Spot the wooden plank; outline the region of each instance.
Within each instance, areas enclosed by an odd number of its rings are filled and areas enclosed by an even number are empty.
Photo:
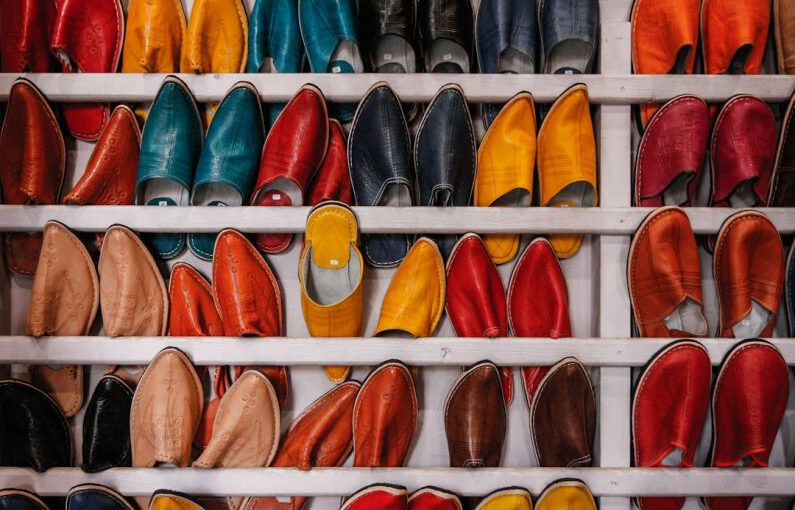
[[[146,495],[163,488],[195,495],[213,496],[234,495],[260,495],[348,496],[361,488],[376,483],[389,483],[405,486],[411,490],[430,485],[441,487],[465,496],[484,495],[497,489],[512,486],[524,487],[537,496],[551,482],[565,478],[579,479],[585,482],[596,496],[728,496],[741,495],[790,496],[795,485],[795,469],[768,468],[764,469],[672,469],[583,468],[579,469],[513,468],[452,469],[448,468],[318,468],[308,471],[280,468],[238,468],[232,469],[118,468],[88,475],[77,468],[53,468],[44,473],[36,473],[29,469],[2,468],[0,474],[4,486],[28,489],[42,496],[65,495],[71,487],[83,483],[96,483],[109,486],[128,496]]]
[[[485,207],[447,208],[416,207],[406,208],[380,207],[354,207],[361,233],[382,233],[419,232],[428,234],[478,232],[483,233],[512,233],[531,234],[576,233],[630,236],[652,209],[623,207],[567,208],[497,208]],[[103,231],[115,224],[123,224],[139,232],[184,232],[213,233],[228,227],[249,233],[262,232],[282,233],[303,232],[309,207],[172,207],[134,206],[40,206],[0,205],[0,231],[41,231],[48,220],[56,219],[76,231]],[[726,208],[688,208],[694,232],[701,234],[717,232],[724,220],[738,211]],[[788,208],[762,208],[782,233],[795,233],[795,210]]]

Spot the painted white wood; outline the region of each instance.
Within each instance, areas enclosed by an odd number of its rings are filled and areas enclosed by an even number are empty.
[[[788,100],[795,85],[795,77],[782,75],[739,76],[717,75],[630,75],[626,72],[603,71],[603,75],[540,75],[431,74],[238,74],[177,75],[187,83],[197,100],[201,102],[218,101],[237,81],[248,81],[255,84],[265,102],[282,102],[288,100],[303,84],[312,83],[319,87],[330,101],[357,102],[371,86],[380,81],[388,81],[400,98],[406,101],[428,102],[443,85],[455,82],[462,87],[467,98],[473,102],[503,102],[522,91],[530,91],[538,102],[551,102],[572,84],[587,83],[592,102],[596,104],[634,104],[644,102],[663,102],[681,94],[694,94],[710,102],[719,102],[739,93],[748,93],[774,103]],[[159,74],[88,74],[0,74],[0,101],[6,100],[13,81],[21,75],[34,82],[50,100],[59,102],[90,101],[135,102],[152,101],[165,75]]]
[[[577,233],[627,236],[633,234],[641,222],[654,209],[604,205],[596,208],[561,208],[429,207],[354,207],[361,233],[380,233],[421,232],[429,234],[478,232],[482,234],[491,233],[547,234],[556,233]],[[231,227],[247,233],[263,232],[281,233],[303,232],[310,207],[165,207],[143,206],[42,206],[0,205],[0,231],[31,231],[42,230],[47,221],[54,219],[77,231],[103,231],[115,224],[122,224],[139,232],[186,232],[209,233]],[[687,208],[694,232],[698,234],[716,233],[726,218],[738,211],[726,208]],[[789,208],[761,208],[781,232],[786,234],[795,232],[795,214]],[[602,191],[610,186],[605,171],[602,167]],[[603,146],[602,154],[609,150]]]

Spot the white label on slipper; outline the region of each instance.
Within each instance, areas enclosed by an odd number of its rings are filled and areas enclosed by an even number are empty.
[[[280,200],[281,200],[281,194],[275,193],[272,196],[273,200],[277,201]]]
[[[452,60],[453,57],[452,54],[451,54],[448,53],[443,55],[443,59],[444,61],[448,61]]]
[[[331,259],[329,262],[330,265],[334,266],[338,266],[339,264],[339,260],[337,259]]]
[[[341,67],[339,66],[334,66],[332,69],[332,73],[341,73],[342,71]]]
[[[164,200],[160,200],[158,203],[158,206],[169,206],[168,201]]]
[[[384,60],[391,60],[393,59],[393,55],[390,53],[385,53],[383,56]]]

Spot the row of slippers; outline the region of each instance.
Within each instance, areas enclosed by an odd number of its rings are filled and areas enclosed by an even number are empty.
[[[353,380],[331,389],[302,412],[280,440],[280,410],[274,388],[258,369],[245,369],[221,400],[216,413],[200,427],[204,394],[195,368],[180,350],[167,347],[152,360],[134,392],[115,375],[107,375],[97,388],[84,421],[83,469],[90,472],[117,466],[153,467],[159,464],[191,466],[192,445],[211,421],[212,427],[202,453],[192,462],[193,467],[292,467],[303,468],[342,466],[353,449],[353,467],[396,467],[403,466],[415,433],[418,416],[417,394],[410,368],[394,360],[376,367],[362,384]],[[724,358],[714,383],[710,353],[695,340],[678,340],[666,346],[646,364],[635,386],[632,409],[632,441],[635,466],[692,468],[710,406],[714,433],[708,466],[720,468],[766,468],[787,406],[790,374],[785,360],[776,347],[758,338],[737,343]],[[530,408],[532,441],[540,467],[583,467],[591,464],[596,412],[594,394],[585,369],[576,359],[567,358],[550,368],[541,381]],[[465,370],[455,382],[446,400],[444,417],[451,467],[498,467],[501,463],[506,427],[506,415],[498,368],[487,361]],[[32,386],[19,380],[0,381],[0,402],[4,411],[4,444],[0,465],[31,467],[39,471],[70,464],[71,454],[68,425],[53,400]],[[640,510],[681,509],[685,498],[640,498]],[[747,508],[752,498],[704,498],[708,509]],[[275,498],[247,498],[242,508],[266,506]],[[300,508],[306,498],[293,497],[293,508]]]

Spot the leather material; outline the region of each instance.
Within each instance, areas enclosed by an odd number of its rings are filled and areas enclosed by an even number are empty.
[[[596,183],[596,158],[595,139],[586,85],[579,84],[571,87],[554,102],[541,127],[538,136],[538,179],[540,191],[540,205],[544,207],[595,207],[598,203]],[[575,255],[582,243],[582,236],[577,234],[561,234],[548,236],[558,257],[562,259]],[[571,189],[581,189],[579,202],[572,201],[569,197]]]
[[[530,494],[525,489],[519,488],[508,488],[495,491],[487,496],[477,505],[476,510],[532,510],[533,506]]]
[[[354,404],[353,417],[354,467],[399,467],[403,466],[416,429],[418,410],[416,390],[413,379],[407,367],[400,362],[392,361],[383,364],[373,370],[362,385]]]
[[[769,197],[767,205],[775,207],[788,207],[795,206],[795,140],[792,125],[794,117],[793,110],[795,106],[795,95],[792,96],[787,106],[783,116],[771,181]]]
[[[331,61],[334,52],[342,42],[347,42],[357,45],[356,20],[356,3],[348,0],[336,0],[332,2],[321,0],[300,0],[298,7],[301,33],[310,69],[312,73],[324,73],[333,72],[330,68]],[[344,121],[350,119],[339,119]]]
[[[309,184],[323,162],[329,142],[329,119],[325,99],[321,91],[313,85],[304,85],[293,97],[278,117],[264,142],[255,187],[250,199],[251,205],[266,206],[302,206],[305,191],[309,188]],[[266,253],[280,253],[288,247],[292,239],[292,234],[256,234],[255,241],[257,247]]]
[[[27,383],[16,380],[0,381],[0,459],[0,466],[31,468],[37,472],[43,472],[53,467],[66,467],[71,465],[72,457],[72,450],[70,432],[66,419],[56,402],[44,392]]]
[[[391,201],[394,205],[415,206],[413,172],[411,161],[411,139],[399,100],[387,83],[379,82],[371,87],[358,106],[350,132],[348,146],[348,162],[355,201],[358,206],[371,206],[386,205]],[[364,251],[367,262],[376,267],[390,267],[399,264],[411,247],[411,236],[394,233],[390,235],[364,236]]]
[[[171,73],[179,71],[180,57],[183,42],[187,29],[186,17],[181,2],[177,0],[130,0],[127,11],[127,20],[121,71],[127,73]]]
[[[536,238],[526,248],[517,262],[511,275],[507,293],[508,327],[513,337],[545,338],[567,338],[572,336],[568,302],[568,292],[565,278],[559,262],[550,243],[545,238]],[[528,406],[532,401],[539,383],[547,372],[547,367],[522,367],[521,372]]]
[[[434,43],[440,40],[448,40],[458,45],[466,54],[467,58],[464,66],[456,64],[455,72],[468,74],[471,70],[471,64],[474,42],[473,13],[471,3],[465,0],[418,0],[418,12],[419,30],[423,52],[424,67],[427,72],[443,72],[443,64],[433,65],[429,52]]]
[[[209,127],[198,161],[191,196],[191,205],[208,206],[242,206],[247,201],[253,185],[264,140],[263,119],[262,109],[257,89],[249,82],[239,82],[230,89],[218,106]],[[211,260],[216,236],[215,234],[188,234],[188,244],[192,252],[198,257],[204,260]]]
[[[418,73],[418,51],[415,43],[416,37],[416,5],[414,1],[408,0],[363,0],[358,3],[358,34],[365,52],[364,62],[368,72],[388,72],[390,64],[398,65],[401,73]],[[395,38],[400,38],[404,53],[394,54],[390,57],[379,53],[379,45],[388,36]]]
[[[120,225],[115,225],[106,232],[98,264],[101,315],[105,332],[109,336],[164,336],[166,332],[169,307],[167,290],[161,274],[151,255],[139,238],[130,230]]]
[[[0,180],[3,203],[10,205],[52,205],[57,203],[64,176],[66,158],[64,140],[56,117],[43,94],[30,81],[19,79],[12,83],[0,138]],[[33,276],[37,265],[42,237],[41,233],[6,233],[4,243],[4,257],[8,271],[23,276]]]
[[[410,510],[464,510],[459,498],[456,494],[434,487],[425,487],[416,491],[409,497],[407,509]]]
[[[333,388],[309,405],[293,422],[283,438],[276,457],[270,465],[274,467],[296,467],[307,472],[314,467],[337,467],[343,464],[352,450],[352,421],[354,401],[361,385],[358,381],[349,381]],[[280,502],[276,497],[251,497],[246,499],[241,506],[241,510],[301,510],[306,502],[306,497],[294,496],[287,502]]]
[[[543,61],[541,73],[552,74],[558,74],[568,69],[556,64],[555,51],[572,42],[576,42],[577,46],[568,49],[565,56],[562,60],[568,63],[573,60],[578,63],[574,72],[586,75],[592,71],[598,38],[599,12],[599,5],[597,0],[542,0],[538,6],[538,16],[541,39],[541,53]]]
[[[474,198],[474,206],[529,206],[532,200],[534,171],[536,159],[536,113],[532,94],[524,92],[513,97],[502,109],[493,121],[486,132],[478,150],[478,166],[475,183]],[[518,251],[520,236],[513,234],[492,234],[483,236],[484,244],[495,263],[501,264],[512,260]]]
[[[314,206],[325,200],[338,201],[350,206],[353,201],[353,192],[348,168],[347,153],[347,144],[344,129],[337,119],[329,119],[329,136],[328,147],[324,158],[307,192],[307,202],[309,206]]]
[[[134,392],[124,380],[113,374],[107,374],[100,379],[88,404],[83,421],[82,469],[86,472],[93,473],[116,467],[130,467],[132,462],[130,440],[130,411]]]
[[[663,337],[667,338],[702,337],[708,334],[704,317],[700,267],[697,244],[689,219],[682,209],[672,206],[657,209],[648,215],[636,232],[630,247],[627,274],[630,298],[634,315],[634,322],[640,337]],[[697,304],[704,328],[697,331],[682,331],[666,325],[665,320],[687,301]]]
[[[759,2],[752,0],[704,0],[701,9],[701,28],[704,69],[705,74],[759,74],[768,38],[768,27],[770,23],[770,4],[766,2]]]
[[[787,405],[789,394],[789,370],[779,350],[767,342],[756,339],[738,344],[725,358],[717,377],[712,402],[712,409],[714,436],[709,467],[730,468],[739,465],[750,468],[768,468],[768,460]],[[751,503],[752,497],[718,498],[705,498],[706,509],[746,510]]]
[[[404,487],[389,485],[372,485],[360,490],[347,499],[340,508],[340,510],[405,510],[407,507],[407,493]]]
[[[89,334],[99,306],[98,277],[92,258],[79,238],[58,222],[51,221],[45,224],[41,254],[32,287],[26,327],[27,334],[37,337],[46,336],[80,336]],[[83,366],[72,365],[57,367],[46,365],[35,365],[30,367],[34,383],[53,397],[68,417],[74,416],[83,405]]]
[[[631,17],[632,41],[632,66],[634,74],[693,74],[698,45],[699,30],[700,0],[638,0],[634,2]],[[659,106],[648,103],[640,106],[641,124],[646,126]]]
[[[38,72],[50,72],[53,67],[53,60],[49,47],[56,16],[56,0],[2,0],[0,4],[0,9],[3,13],[3,18],[0,22],[0,69],[5,73]]]
[[[637,383],[633,399],[632,436],[634,467],[670,467],[689,468],[693,467],[709,405],[712,376],[712,367],[708,351],[700,343],[690,340],[681,340],[668,345],[647,364]],[[645,497],[637,499],[640,510],[681,510],[686,498],[653,498]],[[668,457],[674,454],[677,460]]]
[[[299,261],[299,281],[301,288],[301,307],[309,334],[318,337],[355,337],[361,335],[363,316],[363,281],[364,266],[361,253],[358,248],[358,223],[352,211],[342,204],[335,202],[325,202],[312,209],[307,219],[303,249]],[[340,383],[347,379],[351,367],[329,366],[325,368],[328,379],[335,383]]]
[[[180,73],[241,73],[246,71],[248,35],[248,20],[242,0],[196,0],[192,7],[184,43],[182,47],[180,62]]]
[[[574,358],[565,358],[551,368],[539,384],[538,389],[530,407],[530,425],[534,448],[540,467],[563,467],[570,468],[591,466],[593,459],[593,444],[596,421],[595,398],[590,379],[584,366]]]
[[[116,71],[119,63],[124,35],[124,16],[120,0],[60,0],[51,41],[51,50],[60,61],[64,72],[97,73],[112,73]],[[110,118],[110,105],[106,103],[64,103],[63,108],[64,119],[71,133],[77,140],[96,141]]]
[[[376,336],[398,332],[407,334],[415,338],[419,338],[432,336],[441,318],[444,308],[446,284],[444,262],[436,244],[428,238],[422,237],[416,241],[406,257],[394,274],[382,302],[378,322],[373,335]]]
[[[120,494],[109,488],[101,485],[91,484],[83,484],[72,488],[67,495],[66,502],[66,510],[133,510],[133,507]]]
[[[454,384],[447,398],[445,406],[445,429],[448,446],[450,466],[475,468],[484,467],[499,467],[506,433],[507,415],[502,393],[499,369],[490,362],[481,362],[461,374]]]
[[[152,495],[149,505],[149,510],[204,510],[204,507],[186,495],[180,493],[169,491],[159,491]]]
[[[772,110],[766,103],[752,96],[740,95],[732,98],[724,105],[716,119],[711,141],[710,154],[712,190],[709,205],[715,207],[748,207],[767,204],[770,183],[776,151],[776,124]],[[743,196],[737,194],[746,187],[751,188]]]
[[[563,508],[571,510],[596,510],[597,506],[593,496],[588,488],[583,482],[576,480],[566,480],[554,483],[543,491],[536,502],[535,510],[553,510]]]
[[[188,205],[189,191],[193,186],[194,174],[200,154],[204,133],[196,102],[184,82],[173,76],[168,76],[164,80],[149,111],[142,135],[140,159],[137,173],[136,204],[157,206]],[[183,250],[185,243],[185,234],[168,233],[147,235],[147,241],[162,259],[172,259]],[[180,189],[170,196],[165,190],[158,197],[157,188],[166,184]]]
[[[249,21],[248,55],[246,72],[251,73],[265,72],[298,73],[302,71],[304,60],[304,52],[299,25],[297,0],[256,0]],[[267,103],[265,107],[267,114],[267,124],[272,126],[284,106],[284,103]]]
[[[784,248],[777,229],[763,213],[748,210],[735,213],[726,220],[719,231],[713,261],[713,274],[718,297],[720,323],[718,332],[720,337],[733,339],[735,326],[753,320],[753,309],[756,304],[769,314],[766,322],[758,325],[759,331],[752,335],[743,334],[744,337],[771,337],[774,330],[784,283]]]
[[[418,129],[414,150],[414,159],[417,177],[419,194],[419,205],[439,207],[446,206],[468,206],[471,202],[476,171],[476,140],[467,102],[462,89],[456,85],[445,85],[436,94],[426,109]],[[432,236],[438,244],[444,258],[448,256],[457,239],[455,235]]]
[[[795,250],[791,244],[788,254],[786,263],[785,286],[785,302],[790,336],[795,329]]]
[[[534,74],[537,69],[536,55],[538,48],[538,24],[534,3],[518,0],[485,0],[479,3],[476,19],[475,36],[479,72],[491,74],[515,74],[519,72]],[[483,105],[483,117],[484,127],[488,128],[504,105],[491,103]],[[515,59],[521,59],[521,64],[514,64]]]
[[[217,236],[215,247],[215,255],[212,268],[213,298],[223,324],[225,335],[235,337],[275,337],[284,335],[282,298],[281,289],[275,276],[267,262],[243,235],[232,229],[226,229]],[[264,373],[273,385],[280,403],[286,401],[288,390],[287,368],[283,367],[255,367]],[[235,368],[235,372],[240,372],[241,368]]]
[[[704,162],[711,121],[708,107],[703,100],[691,95],[683,95],[674,98],[661,107],[651,119],[641,139],[635,168],[634,183],[634,205],[642,207],[657,207],[665,205],[688,206],[693,205]],[[686,180],[686,189],[682,190],[682,180]]]
[[[446,269],[447,281],[447,294],[445,308],[449,319],[457,336],[468,337],[498,338],[507,336],[507,313],[505,291],[499,274],[480,237],[476,233],[463,235],[454,248],[448,260]],[[503,367],[501,371],[503,394],[507,406],[513,401],[513,379],[510,367]]]
[[[159,463],[168,463],[180,467],[190,466],[192,441],[197,429],[201,415],[203,402],[203,393],[201,384],[194,367],[186,355],[176,348],[170,347],[159,352],[144,372],[134,394],[130,414],[130,431],[133,467],[153,467]]]
[[[773,14],[772,14],[774,26],[778,69],[779,74],[795,74],[795,10],[789,2],[778,0],[773,1]]]
[[[48,506],[39,497],[32,493],[23,490],[15,489],[5,489],[0,491],[0,510],[49,510]]]

